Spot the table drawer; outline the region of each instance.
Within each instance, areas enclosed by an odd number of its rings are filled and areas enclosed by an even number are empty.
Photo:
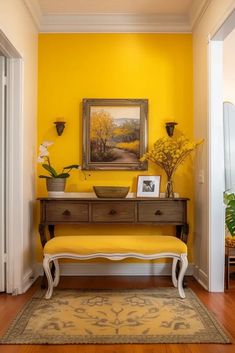
[[[185,222],[184,218],[185,214],[184,209],[184,204],[179,201],[170,202],[166,201],[158,201],[154,202],[144,202],[138,203],[138,222],[150,222],[177,223]]]
[[[63,200],[62,202],[54,201],[56,202],[50,201],[50,203],[46,204],[46,221],[49,222],[87,222],[89,213],[88,210],[88,203],[64,202]]]
[[[94,222],[113,222],[117,223],[122,222],[134,222],[135,218],[135,206],[134,204],[130,202],[121,203],[116,202],[112,204],[100,202],[96,204],[92,204],[91,221]]]

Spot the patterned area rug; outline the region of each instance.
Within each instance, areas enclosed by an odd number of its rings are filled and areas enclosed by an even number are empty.
[[[229,343],[230,341],[227,335],[215,319],[208,311],[190,289],[186,289],[186,299],[180,299],[177,290],[173,288],[157,288],[159,289],[135,290],[86,290],[55,290],[52,299],[46,301],[43,297],[44,293],[41,291],[37,293],[18,315],[5,335],[1,338],[0,343],[5,344],[89,344],[152,343]]]

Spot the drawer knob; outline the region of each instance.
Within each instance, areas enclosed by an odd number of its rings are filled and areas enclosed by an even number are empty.
[[[71,213],[67,208],[62,214],[67,216],[70,215],[71,215]]]
[[[158,209],[155,213],[155,215],[162,215],[162,212],[159,210]]]
[[[110,215],[114,215],[118,212],[116,210],[112,209],[111,209],[109,213]]]

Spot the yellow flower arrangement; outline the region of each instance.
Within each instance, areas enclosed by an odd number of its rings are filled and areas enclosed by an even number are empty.
[[[148,152],[144,154],[140,160],[144,161],[148,160],[156,164],[162,168],[165,172],[167,176],[167,184],[166,197],[174,197],[172,182],[172,177],[174,173],[178,167],[192,151],[194,151],[197,147],[199,145],[204,141],[202,140],[196,142],[192,142],[187,138],[183,135],[175,139],[168,137],[164,137],[157,140],[154,144],[153,149]]]

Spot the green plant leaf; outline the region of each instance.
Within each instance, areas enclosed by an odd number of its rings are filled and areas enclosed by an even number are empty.
[[[224,202],[227,206],[229,203],[229,201],[234,200],[235,200],[235,194],[233,193],[224,192]]]
[[[48,165],[49,164],[42,164],[42,167],[48,171],[52,177],[57,177],[57,173],[53,167]]]
[[[229,231],[232,236],[235,236],[235,199],[231,199],[228,203],[227,208],[226,206],[225,218],[225,222],[227,227]]]
[[[62,173],[60,174],[59,174],[55,177],[58,178],[67,178],[71,175],[68,173]]]
[[[73,165],[72,165],[64,167],[64,169],[78,169],[79,167],[79,165],[75,164]]]
[[[39,178],[43,178],[50,179],[51,177],[50,176],[40,175],[39,174]]]

